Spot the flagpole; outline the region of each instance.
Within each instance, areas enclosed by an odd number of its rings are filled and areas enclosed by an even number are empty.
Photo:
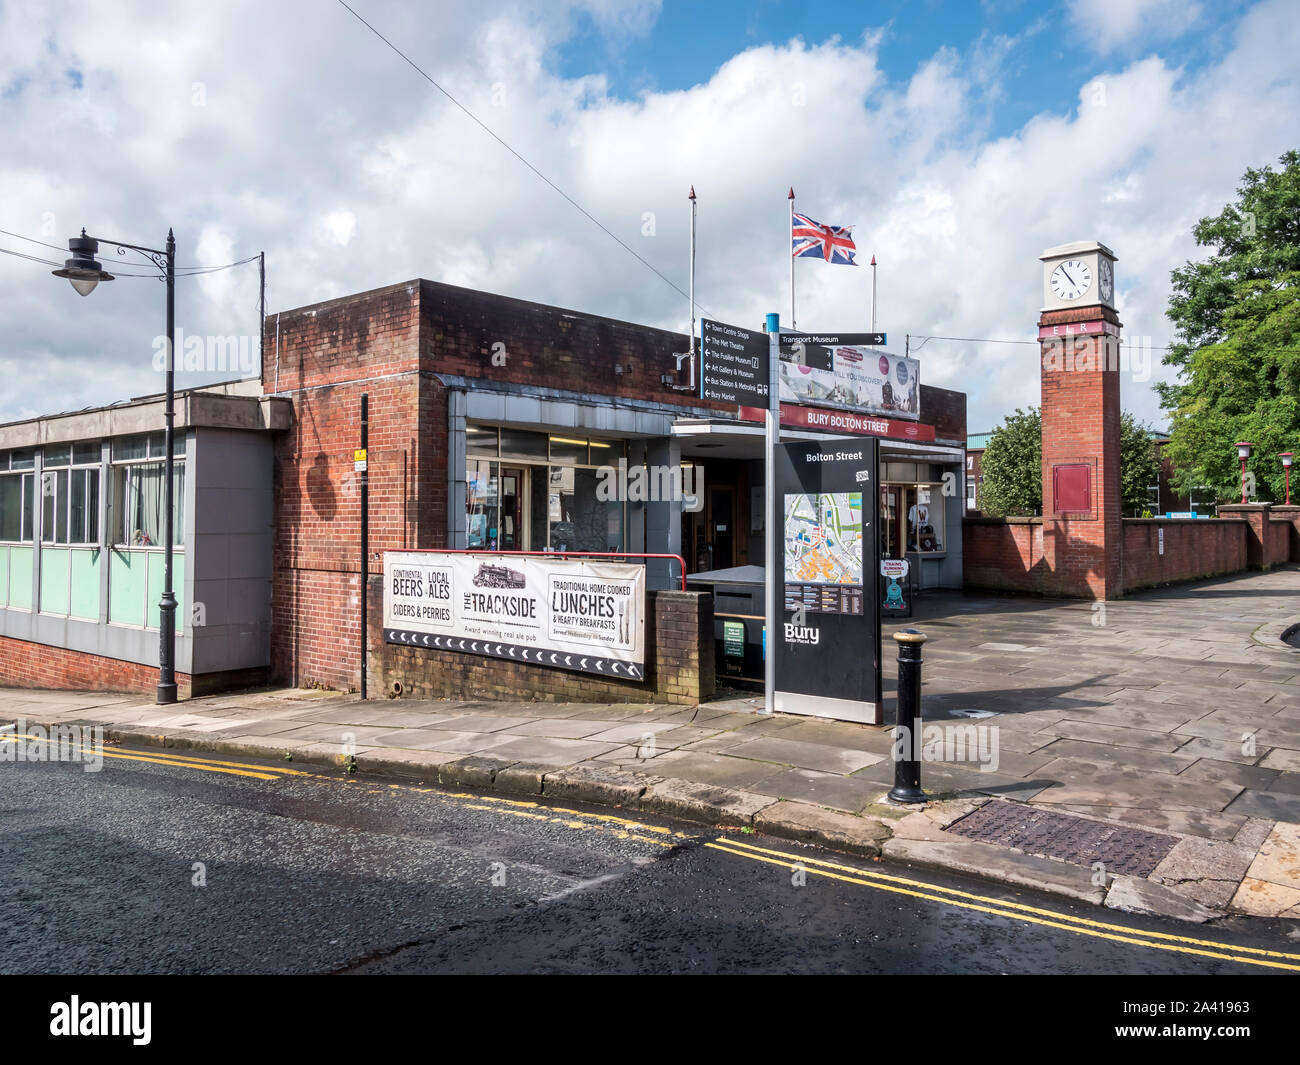
[[[794,330],[796,326],[795,309],[795,272],[792,240],[794,224],[794,205],[795,195],[791,186],[788,194],[789,214],[789,237],[787,253],[790,257],[790,328]]]
[[[695,347],[696,325],[695,280],[696,254],[696,195],[691,184],[689,196],[691,214],[690,231],[689,291],[690,309],[690,343],[689,348],[690,382],[693,390],[696,385],[696,360]]]
[[[876,278],[877,262],[874,253],[871,260],[872,276],[871,326],[872,333],[877,332],[877,295]]]

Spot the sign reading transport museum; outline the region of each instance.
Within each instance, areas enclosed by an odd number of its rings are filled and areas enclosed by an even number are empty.
[[[387,643],[481,655],[624,679],[644,680],[645,642],[645,565],[484,553],[418,552],[384,552],[384,638]]]

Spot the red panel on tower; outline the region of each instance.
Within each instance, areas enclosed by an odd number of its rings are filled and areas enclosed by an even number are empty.
[[[1054,509],[1056,513],[1090,513],[1092,509],[1091,484],[1091,466],[1086,464],[1053,465],[1053,491]]]

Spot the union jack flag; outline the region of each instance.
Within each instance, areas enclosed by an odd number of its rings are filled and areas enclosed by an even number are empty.
[[[856,265],[854,258],[856,247],[851,236],[852,226],[840,227],[821,224],[802,214],[795,212],[793,216],[792,241],[792,257],[816,257],[833,264]]]

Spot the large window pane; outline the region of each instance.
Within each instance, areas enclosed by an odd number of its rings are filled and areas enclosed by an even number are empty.
[[[15,541],[20,540],[22,501],[22,478],[18,476],[0,476],[0,541]]]
[[[495,458],[498,453],[498,431],[496,427],[467,425],[466,430],[466,455],[489,457]]]
[[[597,498],[597,470],[551,467],[549,500],[550,548],[554,550],[575,551],[618,551],[623,549],[623,504],[618,501],[603,501]]]
[[[76,543],[85,542],[86,524],[86,514],[87,470],[73,469],[71,473],[71,490],[69,504],[70,541]]]
[[[22,492],[23,496],[22,523],[20,539],[25,542],[30,542],[34,541],[36,505],[35,475],[33,473],[22,476]]]
[[[498,525],[498,487],[497,464],[486,460],[471,459],[467,462],[466,485],[467,525],[467,547],[489,550],[497,549]]]
[[[588,463],[588,448],[586,439],[581,439],[557,436],[550,436],[550,457],[552,462],[566,464],[580,464],[584,465]]]
[[[545,462],[547,458],[548,437],[542,433],[503,427],[500,432],[501,453],[502,457],[533,459]]]
[[[42,474],[42,542],[63,544],[68,543],[68,523],[69,469],[57,469]]]
[[[148,454],[148,437],[142,434],[136,436],[121,438],[114,440],[112,446],[112,457],[114,461],[121,461],[146,458]]]

